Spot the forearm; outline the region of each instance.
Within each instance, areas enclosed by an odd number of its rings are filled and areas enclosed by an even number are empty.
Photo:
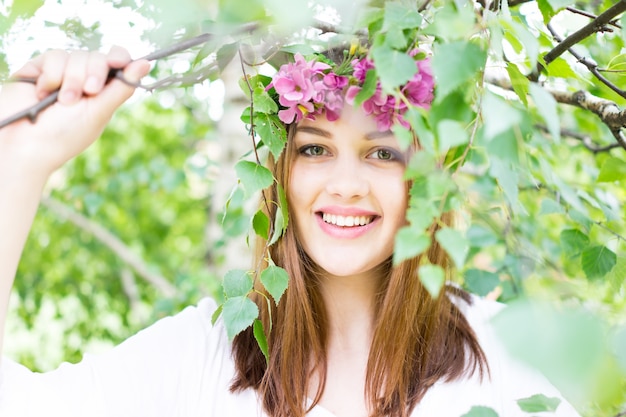
[[[9,297],[22,251],[38,207],[42,190],[46,180],[45,176],[39,176],[27,173],[25,168],[14,162],[7,161],[8,157],[0,155],[0,356],[2,353],[4,330],[8,306]]]

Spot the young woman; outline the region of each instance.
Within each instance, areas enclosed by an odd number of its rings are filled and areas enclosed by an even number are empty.
[[[288,146],[273,168],[278,182],[285,188],[289,203],[290,224],[284,236],[271,248],[272,260],[289,272],[289,288],[278,306],[274,305],[267,363],[249,329],[229,342],[221,322],[210,324],[216,303],[208,299],[142,331],[108,353],[97,357],[87,355],[79,365],[63,365],[54,372],[35,374],[5,358],[0,369],[0,416],[268,416],[275,417],[462,416],[474,406],[492,407],[501,417],[524,416],[516,401],[539,393],[560,398],[559,393],[545,379],[511,360],[497,342],[488,321],[501,308],[498,304],[471,297],[451,286],[433,300],[415,275],[420,259],[412,259],[394,267],[391,262],[395,232],[404,225],[409,190],[403,174],[409,154],[402,150],[385,121],[365,106],[350,106],[349,101],[340,107],[317,108],[314,119],[294,112],[280,116],[290,118]],[[132,94],[132,87],[117,79],[105,83],[109,68],[123,68],[126,80],[136,81],[148,72],[147,62],[131,62],[125,50],[115,49],[105,56],[98,53],[50,51],[31,61],[15,75],[37,78],[37,84],[15,83],[4,86],[0,100],[0,117],[5,117],[60,88],[59,101],[40,115],[35,124],[23,120],[0,130],[0,331],[4,324],[9,295],[20,255],[39,201],[42,188],[50,174],[95,141],[116,108]],[[444,254],[435,244],[427,255],[431,263],[447,266]],[[565,417],[578,414],[563,400],[554,415]],[[267,328],[270,316],[265,301],[257,302]],[[332,79],[334,92],[349,94],[341,80]],[[295,96],[285,94],[279,98],[286,108]],[[281,87],[277,76],[275,88],[280,95]]]

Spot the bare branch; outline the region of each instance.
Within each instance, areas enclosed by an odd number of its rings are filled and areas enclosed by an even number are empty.
[[[594,142],[589,135],[584,134],[568,129],[561,129],[560,132],[562,137],[568,137],[580,141],[583,146],[590,151],[595,154],[606,152],[621,146],[619,143],[613,143],[608,145],[602,146]],[[535,129],[536,128],[544,132],[549,133],[549,129],[544,125],[535,125]]]
[[[176,293],[175,287],[161,275],[150,271],[148,267],[142,259],[137,255],[115,235],[97,223],[76,212],[61,202],[51,197],[47,197],[41,200],[43,206],[60,217],[66,219],[79,228],[91,234],[114,253],[134,271],[137,275],[156,288],[167,297],[173,297]]]
[[[129,268],[123,268],[121,272],[121,281],[123,290],[129,301],[130,305],[131,311],[137,311],[140,303],[140,292],[135,280],[133,273]]]
[[[597,19],[597,16],[593,14],[587,12],[583,10],[580,10],[570,6],[569,6],[565,8],[572,13],[577,14],[593,19]],[[617,24],[617,19],[615,19],[610,21],[607,25],[613,26],[613,27],[621,29],[621,25]],[[612,33],[612,29],[606,27],[601,30],[604,31],[611,31]]]
[[[149,54],[140,59],[151,61],[159,59],[178,53],[207,42],[215,36],[215,34],[205,33],[192,38],[187,39],[162,49]],[[38,114],[46,108],[55,103],[58,97],[58,89],[36,104],[5,119],[0,122],[0,128],[4,127],[16,121],[27,118],[34,123]],[[149,86],[143,86],[140,84],[131,82],[125,79],[122,74],[123,69],[116,69],[109,72],[109,79],[116,78],[135,88],[144,88],[150,91],[164,86],[168,86],[188,79],[195,82],[199,78],[193,78],[201,74],[206,74],[202,70],[195,73],[180,77],[169,77],[166,79]],[[259,23],[253,22],[242,26],[234,33],[239,34],[253,32],[259,28]],[[10,79],[9,82],[24,82],[35,83],[36,79],[19,77],[14,79]],[[209,67],[211,71],[215,67]]]
[[[591,73],[599,80],[608,87],[622,97],[626,99],[626,92],[618,87],[602,75],[596,63],[584,57],[571,48],[567,50],[581,63],[586,66]],[[548,24],[547,28],[558,42],[561,42],[561,38],[554,30],[550,24]]]
[[[620,130],[626,125],[626,110],[621,110],[619,106],[614,102],[600,98],[582,90],[574,92],[561,91],[547,86],[542,87],[554,97],[557,102],[574,106],[590,111],[598,116],[601,120],[610,130],[618,143],[622,148],[626,149],[626,139]],[[509,79],[489,77],[484,80],[488,83],[507,90],[513,90]]]
[[[574,92],[569,92],[558,90],[544,86],[545,89],[554,97],[557,102],[582,108],[590,111],[597,115],[611,130],[619,129],[626,124],[626,111],[620,109],[616,103],[593,95],[588,92],[581,90]]]
[[[574,45],[591,35],[602,29],[605,25],[610,23],[614,18],[625,11],[626,11],[626,0],[621,0],[601,14],[591,22],[579,30],[567,37],[544,56],[544,60],[547,65],[553,61]]]
[[[501,0],[478,0],[478,2],[483,8],[487,8],[490,10],[499,10],[501,6]],[[509,0],[508,2],[508,6],[511,7],[519,6],[519,5],[535,0]]]

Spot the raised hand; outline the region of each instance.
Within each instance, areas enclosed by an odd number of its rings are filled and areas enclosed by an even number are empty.
[[[68,52],[57,50],[49,51],[33,59],[15,73],[13,77],[34,79],[37,83],[19,82],[10,82],[4,85],[0,97],[0,119],[11,115],[20,110],[31,106],[59,89],[58,101],[38,115],[35,124],[28,120],[22,120],[0,129],[0,163],[19,163],[24,168],[32,168],[28,172],[46,177],[65,162],[81,152],[97,139],[114,112],[133,92],[134,88],[118,79],[107,80],[110,69],[124,68],[123,78],[131,82],[136,82],[149,71],[148,61],[131,61],[128,51],[115,46],[108,54],[80,51]]]

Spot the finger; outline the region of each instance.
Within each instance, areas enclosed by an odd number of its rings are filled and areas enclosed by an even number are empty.
[[[68,55],[65,51],[59,50],[52,50],[47,52],[39,59],[40,63],[41,73],[37,81],[36,88],[36,93],[39,98],[43,98],[53,91],[55,91],[60,88],[63,80],[63,76]]]
[[[94,97],[94,104],[98,106],[98,110],[95,114],[102,117],[101,122],[106,122],[112,113],[126,100],[132,95],[135,89],[119,79],[112,79],[97,97]],[[149,62],[144,60],[130,62],[125,68],[123,72],[123,77],[127,80],[136,83],[149,72],[150,68]]]
[[[42,69],[42,63],[43,59],[41,55],[39,55],[25,64],[13,74],[9,78],[16,78],[20,77],[27,78],[32,78],[37,79],[41,75]]]
[[[73,51],[67,60],[59,95],[59,102],[63,104],[70,105],[79,101],[83,94],[83,90],[87,73],[87,64],[89,57],[89,53],[85,51]]]
[[[131,62],[131,57],[129,53],[126,49],[119,46],[113,46],[107,55],[107,62],[110,68],[123,68]]]
[[[108,76],[109,68],[107,61],[106,56],[98,53],[94,53],[89,55],[87,62],[87,66],[85,83],[83,89],[84,93],[88,95],[95,95],[101,91],[105,83]]]

